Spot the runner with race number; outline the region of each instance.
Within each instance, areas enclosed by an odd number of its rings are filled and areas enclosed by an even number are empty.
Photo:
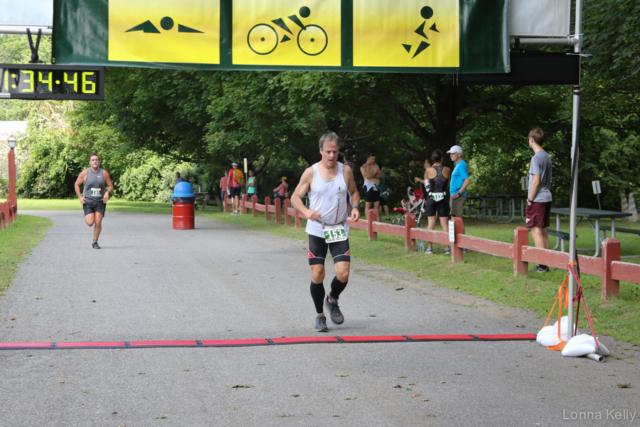
[[[359,218],[359,195],[351,168],[345,167],[338,161],[339,147],[339,137],[334,132],[321,136],[319,143],[321,161],[306,169],[291,199],[292,206],[307,218],[306,231],[309,235],[308,248],[308,259],[312,276],[310,289],[316,312],[315,329],[320,332],[328,332],[323,307],[323,302],[329,313],[332,322],[339,325],[345,321],[338,304],[339,296],[347,286],[350,268],[349,227],[347,223],[348,216],[356,222]],[[324,283],[325,271],[324,262],[329,249],[333,258],[335,274],[329,295],[325,295]],[[346,199],[347,192],[350,196],[353,208],[349,214]],[[302,197],[309,193],[309,209],[303,204]]]
[[[99,167],[100,161],[99,156],[94,154],[90,156],[90,167],[82,171],[75,182],[75,191],[84,210],[86,224],[90,227],[94,226],[93,235],[93,241],[92,245],[93,249],[100,249],[98,242],[102,227],[102,220],[105,214],[107,203],[110,195],[114,189],[109,173],[105,170]],[[83,191],[79,190],[81,185],[83,185]]]

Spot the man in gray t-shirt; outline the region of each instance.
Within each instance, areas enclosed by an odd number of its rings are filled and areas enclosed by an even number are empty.
[[[552,199],[551,190],[552,166],[551,160],[548,154],[542,147],[545,137],[544,133],[542,129],[536,128],[529,132],[529,146],[533,149],[535,154],[532,158],[530,168],[529,186],[527,195],[526,218],[526,226],[531,229],[535,247],[549,249],[549,239],[547,233],[550,221],[550,211]],[[539,265],[533,272],[548,272],[549,268],[545,265]]]
[[[92,247],[95,249],[100,249],[98,242],[102,226],[102,222],[106,209],[106,205],[109,199],[110,194],[114,192],[114,187],[108,172],[100,167],[100,160],[98,155],[94,154],[90,156],[90,168],[83,170],[79,175],[75,184],[75,190],[80,202],[83,206],[86,224],[90,227],[94,227],[93,232],[93,240]],[[81,185],[83,185],[83,191],[79,190]]]

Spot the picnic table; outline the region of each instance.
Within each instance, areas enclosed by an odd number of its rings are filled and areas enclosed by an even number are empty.
[[[201,211],[205,211],[207,204],[213,199],[222,212],[224,210],[223,203],[220,197],[220,193],[218,192],[208,193],[210,192],[195,192],[196,197],[195,204],[195,209],[197,209],[199,204],[201,207]]]
[[[494,222],[505,223],[511,222],[515,220],[516,215],[520,215],[523,221],[525,220],[525,204],[526,194],[504,194],[502,195],[475,196],[467,197],[467,213],[470,218],[485,219],[488,217]],[[516,200],[520,200],[519,209],[516,208]],[[475,209],[475,215],[472,214]]]
[[[575,248],[579,250],[595,250],[595,257],[600,256],[600,244],[601,240],[600,233],[610,228],[612,236],[615,238],[616,230],[615,220],[626,217],[631,216],[631,213],[584,208],[577,208],[576,212],[578,220],[576,226],[583,219],[587,219],[588,223],[595,232],[595,248]],[[560,216],[570,216],[570,208],[551,208],[551,213],[556,215],[556,230],[557,234],[563,233],[560,230]],[[611,226],[600,226],[600,219],[611,219]],[[563,238],[556,234],[556,247],[553,249],[557,249],[559,241]],[[618,229],[618,231],[625,232],[629,231],[625,229]],[[594,220],[595,224],[591,221]]]

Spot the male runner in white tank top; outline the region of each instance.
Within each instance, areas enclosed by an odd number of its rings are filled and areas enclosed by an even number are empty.
[[[84,210],[86,224],[90,227],[95,225],[93,232],[93,240],[92,247],[99,250],[98,239],[101,232],[101,226],[109,196],[113,192],[114,188],[109,173],[99,167],[100,161],[98,155],[90,155],[90,168],[83,170],[78,177],[75,184],[75,190],[80,202],[83,206]],[[83,192],[80,191],[80,185],[84,185]]]
[[[339,137],[334,133],[322,135],[319,142],[321,161],[306,169],[291,198],[292,206],[307,218],[306,231],[309,235],[308,248],[308,257],[312,276],[310,290],[317,314],[315,324],[316,331],[327,333],[326,318],[323,312],[323,301],[329,312],[332,322],[336,324],[342,324],[344,319],[338,305],[338,299],[348,282],[350,266],[350,254],[348,236],[349,228],[346,221],[349,216],[354,222],[359,219],[359,197],[352,169],[338,162],[339,146]],[[324,261],[329,248],[331,250],[336,275],[331,284],[331,292],[326,297],[323,282],[325,275]],[[350,196],[353,209],[348,213],[346,197],[347,192]],[[309,192],[310,205],[308,209],[301,200]]]

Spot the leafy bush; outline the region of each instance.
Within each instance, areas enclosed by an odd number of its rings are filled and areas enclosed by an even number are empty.
[[[74,183],[78,175],[84,167],[80,159],[86,155],[77,147],[69,143],[69,134],[62,131],[49,129],[45,130],[32,129],[26,138],[22,141],[30,152],[28,159],[22,166],[17,183],[17,193],[21,196],[27,198],[66,198],[74,194]]]
[[[8,193],[8,181],[3,178],[0,178],[0,198],[5,198]]]

